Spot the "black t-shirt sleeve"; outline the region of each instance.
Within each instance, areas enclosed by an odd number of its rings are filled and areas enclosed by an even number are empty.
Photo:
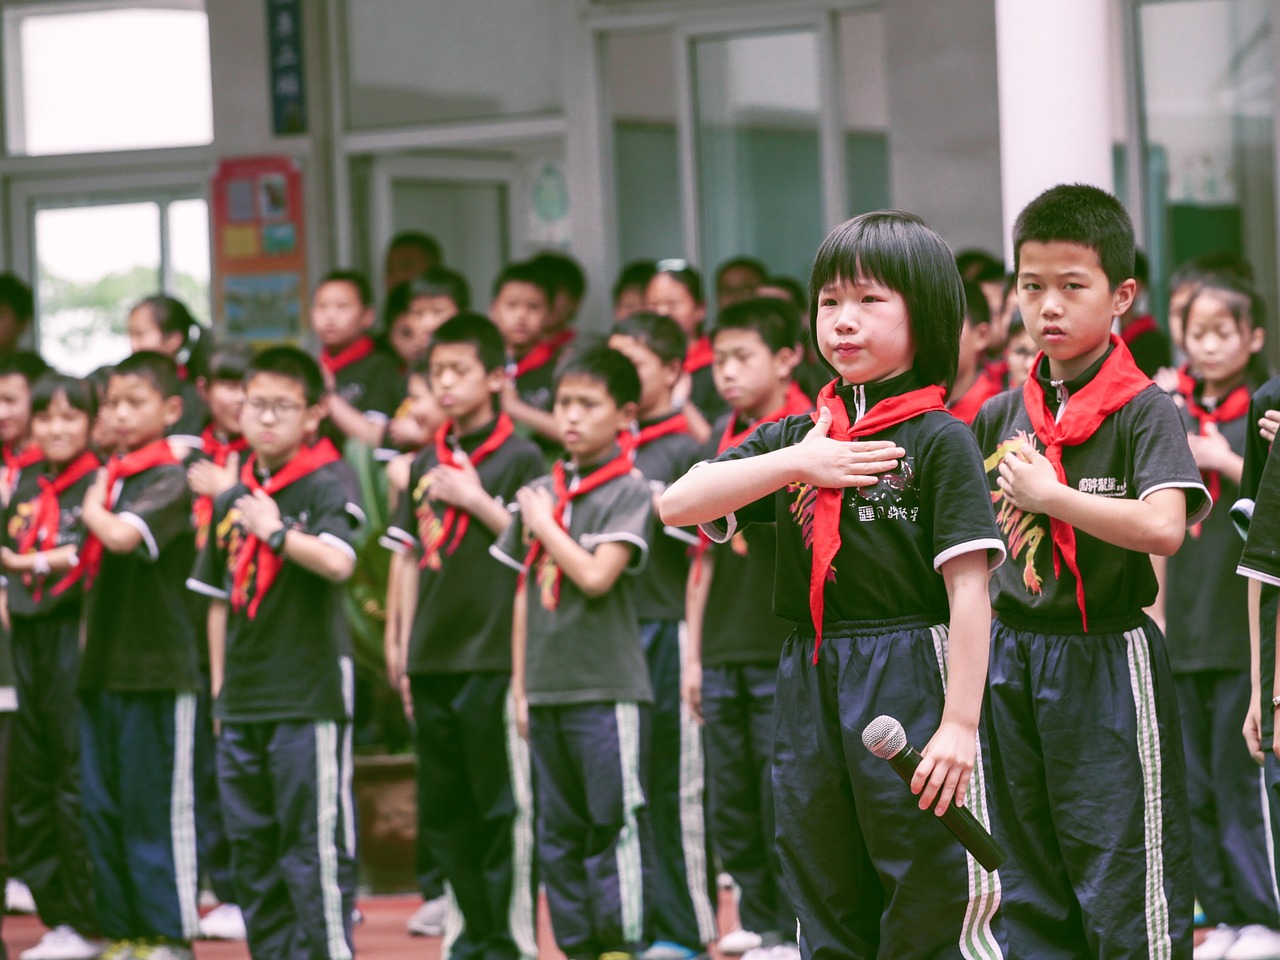
[[[408,485],[399,497],[391,516],[385,536],[381,539],[381,543],[393,552],[406,553],[419,549],[415,519],[415,491],[421,478],[420,461],[416,459],[411,467]]]
[[[314,492],[311,509],[302,531],[337,549],[355,559],[354,545],[361,525],[349,510],[350,499],[346,484],[340,471],[334,468],[325,468],[315,474]]]
[[[179,464],[157,468],[149,473],[147,485],[118,510],[117,517],[138,529],[143,538],[137,550],[140,555],[154,562],[169,544],[178,537],[192,532],[192,504],[185,471]]]
[[[1003,539],[996,525],[981,455],[976,441],[962,421],[953,420],[944,425],[931,440],[919,464],[921,489],[921,504],[933,521],[932,544],[932,565],[936,571],[950,558],[982,549],[987,553],[989,568],[994,569],[1004,561],[1006,550]]]
[[[1257,492],[1255,509],[1248,530],[1246,543],[1237,571],[1241,575],[1280,587],[1280,468],[1277,464],[1277,458],[1268,458]]]
[[[1246,430],[1245,448],[1243,453],[1244,463],[1237,502],[1231,507],[1231,518],[1242,537],[1246,535],[1253,515],[1263,473],[1272,446],[1262,437],[1257,423],[1269,409],[1280,409],[1280,376],[1268,381],[1254,393],[1251,399]]]
[[[238,486],[215,500],[209,534],[203,547],[198,551],[191,576],[187,580],[187,587],[195,592],[212,598],[225,600],[229,598],[230,575],[224,537],[218,535],[219,525],[224,521],[234,499],[242,493],[242,489]]]
[[[722,543],[731,539],[734,533],[752,523],[776,523],[776,491],[743,506],[724,517],[701,525],[703,532],[715,542]],[[713,463],[736,461],[775,451],[789,445],[785,435],[788,418],[781,421],[763,423],[750,433],[741,443],[708,460]]]
[[[647,538],[652,504],[652,495],[648,483],[636,477],[634,482],[625,483],[612,499],[597,529],[582,535],[580,541],[582,547],[593,552],[600,544],[608,542],[625,542],[633,547],[631,560],[626,571],[633,573],[640,571],[647,561],[649,547]]]
[[[1176,405],[1168,395],[1157,389],[1150,388],[1135,399],[1133,474],[1137,497],[1142,500],[1157,490],[1168,488],[1181,488],[1185,491],[1187,523],[1191,525],[1202,520],[1207,515],[1212,504],[1188,445],[1186,429]]]

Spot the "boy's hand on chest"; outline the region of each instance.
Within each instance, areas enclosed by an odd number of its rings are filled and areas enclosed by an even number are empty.
[[[264,540],[284,526],[278,505],[274,499],[263,491],[259,490],[252,494],[243,496],[237,499],[235,506],[240,513],[243,525],[252,535]]]
[[[999,467],[998,485],[1014,506],[1026,512],[1051,514],[1054,501],[1065,488],[1059,481],[1052,463],[1041,453],[1028,445],[1024,445],[1020,452],[1007,454]]]

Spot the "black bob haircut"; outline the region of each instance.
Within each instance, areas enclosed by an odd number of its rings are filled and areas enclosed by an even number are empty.
[[[711,332],[712,343],[720,332],[732,329],[754,330],[773,354],[787,348],[795,349],[801,338],[800,314],[789,302],[775,297],[755,297],[726,306],[722,309]]]
[[[718,288],[725,274],[734,269],[746,269],[755,273],[762,283],[768,275],[768,271],[764,264],[757,259],[743,255],[739,255],[726,260],[718,266],[715,275],[715,280]]]
[[[166,399],[180,395],[181,385],[176,361],[166,355],[153,351],[138,351],[120,361],[111,373],[110,377],[136,376],[146,381]]]
[[[1200,296],[1207,294],[1214,295],[1222,302],[1237,325],[1243,325],[1248,330],[1266,328],[1266,304],[1258,289],[1247,279],[1234,272],[1209,273],[1202,277],[1184,306],[1182,313],[1184,330],[1193,305]],[[1263,350],[1251,354],[1245,370],[1246,378],[1252,387],[1256,389],[1268,378],[1268,367]]]
[[[972,326],[991,323],[991,316],[990,305],[978,281],[968,281],[963,284],[965,299],[965,319]]]
[[[916,215],[890,210],[865,213],[846,222],[831,232],[817,251],[810,282],[810,333],[814,344],[820,344],[816,329],[818,302],[824,286],[861,279],[871,279],[899,293],[905,299],[915,350],[913,368],[922,382],[942,386],[949,392],[954,383],[958,364],[959,340],[964,318],[964,291],[959,271],[949,246]],[[824,363],[836,374],[834,367],[823,357]]]
[[[529,262],[535,268],[542,271],[547,281],[557,292],[562,289],[566,290],[574,301],[581,301],[586,289],[586,277],[579,263],[573,258],[565,253],[552,250],[545,250],[536,254]]]
[[[418,250],[434,263],[438,265],[442,260],[442,254],[440,244],[436,238],[423,232],[410,230],[401,232],[395,235],[388,245],[388,249],[410,247]]]
[[[549,308],[555,296],[555,288],[550,282],[545,271],[528,262],[517,262],[506,265],[495,279],[492,290],[492,296],[495,301],[508,283],[518,283],[533,286],[542,292]]]
[[[34,299],[31,287],[16,275],[11,273],[0,273],[0,307],[7,307],[12,311],[19,323],[26,324],[32,319],[34,310]]]
[[[1051,243],[1060,242],[1075,244],[1094,251],[1113,291],[1123,282],[1134,277],[1135,244],[1133,227],[1129,215],[1116,197],[1100,188],[1083,184],[1064,184],[1046,190],[1028,204],[1017,217],[1013,231],[1015,273],[1019,273],[1021,248],[1027,242]]]
[[[673,261],[659,261],[654,276],[661,275],[670,276],[685,288],[697,304],[701,305],[705,303],[703,278],[700,272],[693,266],[682,260]]]
[[[611,333],[634,338],[656,355],[663,364],[683,361],[687,351],[687,339],[683,330],[676,321],[667,316],[646,312],[638,312],[616,323]]]
[[[606,346],[596,346],[568,355],[558,367],[555,376],[555,389],[557,393],[564,380],[571,377],[580,377],[594,380],[603,385],[607,393],[619,407],[629,403],[640,403],[641,387],[639,376],[633,363],[622,353]]]
[[[326,284],[335,283],[344,283],[350,285],[356,290],[359,301],[363,307],[368,307],[374,304],[371,284],[367,276],[363,273],[355,270],[345,269],[334,269],[324,275],[316,286],[317,291]]]
[[[244,378],[246,388],[258,374],[271,374],[280,376],[295,382],[302,388],[306,404],[311,407],[318,403],[324,394],[324,381],[318,362],[306,352],[290,345],[279,345],[266,348],[254,356],[247,369]]]
[[[209,357],[205,378],[207,383],[222,382],[242,382],[253,357],[252,347],[241,343],[227,343],[214,348]]]
[[[460,344],[474,347],[477,357],[486,372],[505,368],[506,360],[505,343],[499,330],[491,320],[477,313],[465,312],[458,314],[442,323],[433,334],[423,358],[414,366],[414,372],[424,376],[428,373],[432,356],[436,348],[445,345]]]
[[[99,405],[98,391],[92,381],[73,377],[50,370],[39,377],[31,387],[31,408],[33,415],[46,412],[57,395],[62,394],[71,407],[86,414],[91,424],[96,419]]]
[[[37,354],[31,351],[16,351],[0,357],[0,377],[20,376],[27,382],[28,388],[42,375],[49,369],[48,364]]]
[[[447,297],[452,301],[459,312],[469,311],[471,305],[470,286],[463,275],[446,267],[438,267],[410,282],[410,301],[424,297]]]

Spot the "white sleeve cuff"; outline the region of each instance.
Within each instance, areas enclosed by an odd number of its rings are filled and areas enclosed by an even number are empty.
[[[581,539],[581,544],[584,548],[593,552],[596,547],[603,543],[614,542],[623,542],[631,544],[637,548],[633,554],[631,562],[626,566],[626,572],[634,574],[643,569],[647,561],[649,545],[645,539],[628,532],[583,535]]]
[[[500,549],[496,543],[489,547],[489,552],[492,557],[498,561],[520,573],[526,573],[527,571],[523,563],[511,557]]]
[[[1237,531],[1242,539],[1247,538],[1248,531],[1252,520],[1255,508],[1255,500],[1247,498],[1242,498],[1232,505],[1229,511],[1229,515]]]
[[[1275,586],[1280,586],[1280,577],[1250,568],[1241,563],[1237,568],[1237,574],[1247,578],[1260,581]]]
[[[986,538],[977,540],[964,542],[945,549],[934,558],[933,568],[937,571],[949,560],[966,553],[983,550],[988,552],[988,571],[996,570],[1006,559],[1006,546],[1002,540],[995,538]]]
[[[352,545],[331,533],[326,531],[318,534],[317,538],[320,542],[336,549],[348,556],[353,562],[357,560],[356,552]]]
[[[230,597],[227,591],[216,588],[201,581],[193,577],[186,579],[186,587],[192,591],[213,599],[226,600]]]
[[[159,549],[147,523],[140,517],[133,513],[125,512],[116,515],[117,517],[138,531],[142,537],[142,542],[146,549],[149,559],[154,562],[159,559]]]
[[[1158,484],[1140,492],[1138,499],[1143,500],[1155,492],[1164,489],[1198,490],[1203,494],[1204,498],[1199,509],[1193,514],[1189,514],[1186,521],[1186,526],[1190,527],[1204,520],[1210,512],[1213,505],[1209,492],[1202,482],[1179,481]]]
[[[725,543],[732,539],[737,530],[736,514],[731,512],[724,517],[698,525],[699,529],[711,540],[716,543]]]

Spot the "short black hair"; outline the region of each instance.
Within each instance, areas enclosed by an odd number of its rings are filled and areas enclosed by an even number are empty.
[[[1236,253],[1226,250],[1220,250],[1198,255],[1180,264],[1170,276],[1169,285],[1170,291],[1186,284],[1198,282],[1201,278],[1211,275],[1219,276],[1229,274],[1237,276],[1250,283],[1255,282],[1255,273],[1252,265],[1248,260]]]
[[[90,380],[73,377],[49,370],[35,381],[31,389],[31,410],[33,415],[45,412],[59,393],[63,394],[72,408],[79,410],[87,415],[91,424],[97,417],[99,402],[98,392],[95,386]]]
[[[543,271],[550,286],[557,292],[562,289],[566,290],[575,301],[580,301],[585,294],[586,286],[586,277],[579,263],[569,255],[559,251],[545,250],[536,254],[529,262],[535,268]]]
[[[255,376],[261,374],[273,374],[289,379],[302,387],[306,403],[310,406],[317,404],[324,394],[324,380],[318,363],[311,355],[291,345],[276,345],[264,349],[255,355],[249,364],[244,376],[246,388]]]
[[[1147,256],[1141,248],[1135,247],[1134,254],[1134,264],[1133,277],[1141,286],[1146,287],[1149,283],[1149,262]]]
[[[956,265],[964,281],[983,283],[1003,278],[1004,268],[999,258],[985,250],[974,248],[967,248],[955,254]]]
[[[913,368],[924,383],[940,385],[950,391],[956,375],[964,309],[964,291],[959,271],[948,245],[915,214],[888,210],[865,213],[840,225],[827,236],[817,252],[810,281],[810,336],[816,345],[819,341],[816,328],[818,300],[823,288],[835,282],[849,282],[859,278],[872,279],[899,293],[905,300],[916,350]],[[823,357],[823,361],[834,374],[835,368]]]
[[[780,275],[774,275],[766,278],[760,286],[765,287],[775,287],[787,292],[790,300],[797,310],[803,312],[807,304],[807,297],[803,283],[790,276]]]
[[[205,376],[208,383],[221,382],[242,382],[253,357],[253,349],[246,343],[226,343],[215,346],[210,354]]]
[[[345,283],[350,285],[356,290],[361,306],[368,307],[374,304],[373,295],[371,284],[367,276],[362,272],[350,269],[334,269],[325,274],[316,286],[317,291],[327,283]]]
[[[720,332],[732,329],[754,330],[773,354],[787,348],[796,348],[801,338],[800,314],[789,302],[774,297],[755,297],[727,306],[720,311],[711,333],[712,343]]]
[[[31,321],[34,311],[34,299],[31,287],[14,273],[0,273],[0,307],[8,307],[13,313],[18,321],[24,324]]]
[[[978,281],[970,281],[963,284],[965,300],[965,319],[972,326],[991,323],[990,305]]]
[[[1028,204],[1017,217],[1013,231],[1015,272],[1019,271],[1021,248],[1027,242],[1051,243],[1062,242],[1075,244],[1095,251],[1112,290],[1134,276],[1134,230],[1128,213],[1115,196],[1094,186],[1083,184],[1062,184],[1046,190]]]
[[[555,296],[555,288],[550,284],[546,272],[525,261],[507,264],[498,275],[493,284],[492,297],[496,300],[505,285],[512,283],[519,283],[534,286],[542,292],[549,307]]]
[[[639,312],[616,323],[611,333],[631,337],[643,344],[665,364],[684,360],[687,352],[687,338],[679,324],[670,317],[648,312]]]
[[[700,272],[690,264],[682,260],[674,261],[659,261],[654,276],[661,274],[668,275],[684,286],[696,302],[701,305],[705,303],[703,278]]]
[[[465,277],[456,271],[445,267],[438,267],[410,282],[410,303],[415,299],[423,297],[447,297],[452,301],[459,312],[467,312],[471,306],[470,287]]]
[[[23,377],[29,387],[43,374],[50,368],[47,362],[33,351],[14,351],[0,357],[0,378],[15,375]]]
[[[612,302],[616,303],[624,291],[637,287],[643,291],[657,271],[655,262],[651,260],[636,260],[630,262],[623,267],[612,288]]]
[[[415,365],[414,372],[424,374],[428,372],[432,355],[436,347],[447,344],[468,344],[474,346],[477,356],[486,372],[504,368],[506,363],[506,347],[500,331],[490,319],[477,313],[464,312],[458,314],[441,324],[433,334],[423,358]]]
[[[180,395],[181,385],[176,361],[170,357],[155,351],[138,351],[120,361],[110,373],[110,377],[137,376],[147,382],[166,399]]]
[[[749,256],[739,255],[727,259],[717,267],[715,275],[715,284],[718,289],[725,274],[730,270],[737,268],[751,269],[763,281],[768,275],[768,270],[762,262]]]
[[[571,376],[580,376],[592,379],[602,384],[609,395],[619,407],[629,403],[639,403],[641,392],[641,383],[634,364],[622,353],[606,346],[597,346],[571,353],[565,357],[556,370],[554,385],[557,393],[563,380]]]
[[[442,253],[440,245],[436,238],[423,232],[410,230],[397,233],[388,244],[388,250],[399,247],[412,247],[417,249],[439,266],[442,261]]]

